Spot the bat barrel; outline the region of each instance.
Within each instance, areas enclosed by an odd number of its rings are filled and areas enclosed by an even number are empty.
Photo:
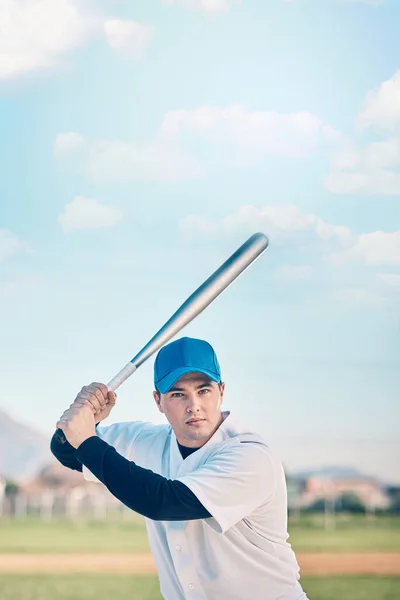
[[[164,325],[130,362],[137,368],[158,350],[186,325],[198,315],[248,267],[252,263],[257,259],[268,246],[268,239],[263,233],[257,233],[252,236],[225,261],[178,309]]]

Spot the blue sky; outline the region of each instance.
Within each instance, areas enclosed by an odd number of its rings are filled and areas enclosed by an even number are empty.
[[[288,469],[331,464],[351,465],[392,481],[400,481],[394,452],[398,441],[400,368],[400,42],[396,23],[400,23],[400,4],[392,1],[278,0],[205,0],[147,1],[5,0],[0,11],[6,25],[0,47],[0,369],[2,381],[0,408],[50,435],[57,420],[82,386],[92,381],[108,381],[139,350],[195,288],[252,233],[262,230],[271,239],[268,251],[183,333],[209,339],[218,353],[227,385],[226,406],[267,436],[280,451]],[[162,420],[152,401],[152,359],[121,387],[112,420]]]

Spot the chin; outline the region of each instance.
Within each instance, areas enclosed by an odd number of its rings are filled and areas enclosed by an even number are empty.
[[[195,431],[189,431],[187,434],[188,439],[190,439],[194,441],[198,441],[209,438],[211,436],[212,432],[212,431],[207,428],[208,429],[204,429]]]

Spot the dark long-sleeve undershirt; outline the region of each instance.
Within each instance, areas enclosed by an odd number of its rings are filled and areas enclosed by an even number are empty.
[[[82,471],[84,465],[97,477],[117,499],[136,512],[153,520],[174,521],[203,519],[212,516],[188,487],[178,481],[168,479],[150,470],[142,468],[118,453],[115,448],[97,436],[93,436],[84,441],[76,450],[69,442],[61,443],[53,436],[50,446],[52,452],[60,463],[73,470]],[[196,449],[190,449],[179,445],[183,458],[192,453]]]

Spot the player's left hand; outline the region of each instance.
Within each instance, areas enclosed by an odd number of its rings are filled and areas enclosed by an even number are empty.
[[[88,405],[82,405],[72,404],[70,408],[65,411],[55,427],[63,431],[67,440],[73,447],[78,448],[82,442],[96,434],[95,427],[95,417],[93,413],[93,409]]]

